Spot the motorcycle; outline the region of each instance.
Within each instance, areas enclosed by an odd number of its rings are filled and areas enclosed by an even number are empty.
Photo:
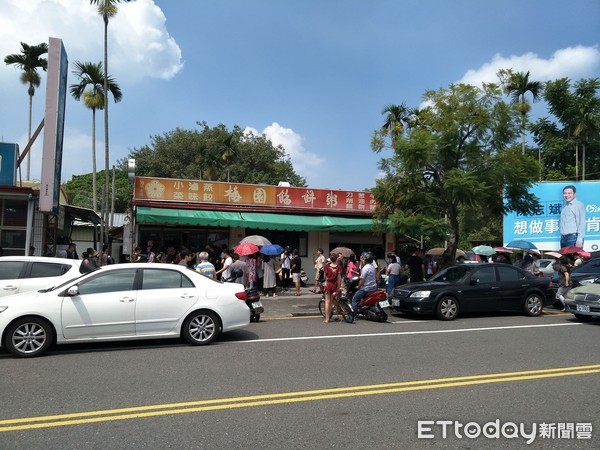
[[[356,314],[361,317],[370,320],[381,322],[387,322],[388,316],[384,309],[390,306],[386,291],[382,289],[379,289],[366,295],[362,298],[357,308]],[[347,281],[348,288],[344,300],[351,304],[353,297],[357,291],[360,277],[356,276]]]
[[[264,312],[264,308],[260,300],[260,296],[256,288],[252,288],[250,289],[246,289],[246,304],[250,310],[251,315],[249,320],[252,322],[258,322],[260,319],[260,315]]]

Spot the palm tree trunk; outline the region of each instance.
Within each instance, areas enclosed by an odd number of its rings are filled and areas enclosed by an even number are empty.
[[[29,107],[28,130],[28,145],[31,138],[32,116],[32,100],[33,96],[30,91],[29,100]],[[27,152],[26,173],[26,180],[30,181],[30,161],[31,149]]]
[[[93,188],[93,199],[92,208],[95,212],[98,211],[97,204],[97,175],[96,156],[96,152],[95,143],[96,139],[95,120],[95,108],[92,108],[92,116],[93,120],[92,129],[92,160],[93,168],[92,166]]]
[[[578,144],[576,144],[575,147],[575,161],[576,177],[576,181],[579,181],[579,168],[578,149]]]
[[[582,144],[582,180],[585,181],[586,177],[586,165],[585,167],[586,159],[586,147],[585,140]]]
[[[104,245],[108,243],[108,239],[105,238],[108,236],[108,211],[109,207],[108,192],[110,186],[109,169],[109,134],[108,111],[108,60],[107,56],[108,52],[107,48],[108,44],[107,40],[108,26],[108,16],[103,19],[105,24],[104,35],[104,111],[105,133],[105,182],[106,190],[104,194],[103,205],[104,203],[103,213],[105,228],[105,236],[102,237]]]

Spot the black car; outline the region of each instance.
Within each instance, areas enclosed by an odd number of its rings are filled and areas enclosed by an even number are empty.
[[[390,299],[391,306],[394,311],[416,314],[435,314],[440,320],[454,320],[460,312],[480,312],[519,311],[531,316],[537,316],[542,313],[543,307],[552,305],[555,300],[555,296],[550,279],[546,277],[538,277],[512,265],[499,263],[486,263],[482,264],[460,264],[449,267],[439,272],[426,281],[403,285],[395,288]]]
[[[587,261],[572,270],[570,274],[573,288],[590,284],[594,282],[595,280],[600,279],[600,258],[595,258]],[[552,278],[552,282],[555,289],[558,289],[559,276],[556,273]]]

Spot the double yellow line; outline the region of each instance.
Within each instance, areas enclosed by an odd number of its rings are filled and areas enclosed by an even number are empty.
[[[241,397],[145,406],[45,416],[0,420],[0,432],[46,428],[133,419],[231,409],[321,400],[386,394],[413,391],[507,382],[570,376],[579,376],[600,373],[600,364],[594,365],[557,368],[539,370],[479,375],[382,384],[345,387]]]

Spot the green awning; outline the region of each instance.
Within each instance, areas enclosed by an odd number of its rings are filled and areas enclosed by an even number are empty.
[[[306,231],[364,232],[372,231],[373,223],[371,218],[354,218],[330,216],[297,215],[250,212],[239,212],[160,208],[140,206],[136,208],[136,222],[140,224],[161,224],[195,226],[233,227],[293,231]]]

